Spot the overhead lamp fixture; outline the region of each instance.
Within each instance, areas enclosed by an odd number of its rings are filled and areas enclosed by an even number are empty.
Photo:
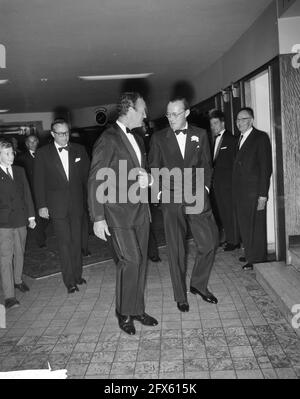
[[[148,77],[154,73],[141,73],[139,74],[130,74],[110,75],[100,75],[82,76],[78,76],[79,79],[88,81],[107,80],[129,79],[135,79],[144,78]]]
[[[234,83],[232,83],[231,88],[232,94],[234,98],[238,98],[240,94],[240,92],[239,85]]]
[[[4,84],[8,82],[8,79],[2,79],[4,80],[0,80],[0,84]]]
[[[9,109],[3,109],[1,110],[0,108],[0,113],[5,113],[9,111]]]
[[[230,100],[230,93],[229,89],[226,89],[222,90],[222,96],[224,103],[228,103]]]

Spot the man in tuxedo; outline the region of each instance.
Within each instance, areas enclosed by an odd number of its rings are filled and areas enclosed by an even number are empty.
[[[130,92],[121,95],[118,107],[118,118],[115,124],[105,130],[97,141],[94,146],[88,185],[88,200],[91,219],[94,223],[93,227],[96,236],[103,240],[107,240],[106,236],[111,236],[112,244],[117,258],[116,267],[116,314],[120,328],[129,335],[135,335],[134,319],[145,325],[154,326],[158,324],[157,320],[145,313],[144,292],[146,280],[148,238],[150,217],[148,203],[139,200],[135,202],[128,196],[134,187],[147,200],[148,186],[152,178],[145,172],[146,164],[146,155],[143,149],[142,139],[137,135],[132,135],[132,129],[141,126],[146,114],[146,105],[143,99],[138,93]],[[136,179],[130,179],[125,169],[130,173],[135,170],[138,174]],[[106,170],[114,176],[106,183],[104,175]],[[106,190],[101,189],[106,184]],[[115,196],[108,194],[115,192]]]
[[[180,311],[185,312],[189,311],[189,306],[187,298],[185,250],[185,241],[188,222],[196,245],[197,253],[190,283],[190,293],[199,294],[206,302],[217,303],[217,298],[209,291],[207,287],[218,244],[218,231],[211,208],[208,197],[212,173],[210,149],[207,134],[204,130],[188,124],[187,119],[190,112],[186,99],[182,98],[176,98],[168,103],[166,116],[170,126],[162,131],[155,133],[152,137],[149,156],[149,168],[166,168],[170,171],[174,168],[179,168],[183,177],[183,184],[171,184],[163,186],[163,182],[156,182],[162,191],[162,200],[164,195],[164,190],[170,191],[170,202],[165,204],[163,200],[161,205],[164,221],[164,225],[167,244],[170,271],[174,294],[174,298]],[[187,213],[187,205],[183,199],[179,204],[178,194],[183,193],[183,186],[189,185],[190,181],[184,181],[184,171],[189,167],[192,171],[192,177],[193,193],[199,197],[204,196],[204,207],[192,213]],[[204,180],[205,188],[201,186],[201,192],[195,192],[197,174],[196,170],[200,168],[204,168]]]
[[[38,136],[31,134],[27,136],[25,142],[26,150],[17,157],[16,163],[21,166],[25,169],[26,174],[30,187],[34,204],[35,202],[34,196],[33,179],[34,167],[35,159],[35,155],[38,147],[39,141]],[[36,208],[36,226],[33,231],[35,238],[38,247],[42,248],[46,247],[46,229],[48,225],[49,221],[46,219],[40,218],[38,214],[38,210]]]
[[[86,152],[83,146],[73,143],[69,143],[69,125],[63,120],[58,119],[53,122],[51,126],[51,135],[54,139],[53,143],[49,144],[38,149],[36,156],[34,167],[34,188],[36,203],[40,217],[52,220],[54,230],[57,240],[61,265],[63,280],[69,294],[79,290],[77,286],[87,282],[82,277],[81,234],[85,187],[87,181],[89,169],[89,160]]]
[[[224,251],[232,251],[240,246],[238,242],[235,242],[233,215],[232,190],[232,173],[233,165],[236,153],[237,143],[237,137],[227,130],[225,128],[225,116],[223,112],[218,110],[213,110],[209,115],[211,131],[214,137],[213,158],[213,174],[211,194],[215,205],[214,210],[217,214],[217,217],[220,221],[225,232],[226,244],[224,247]]]
[[[23,168],[13,165],[15,154],[11,141],[0,139],[0,269],[6,309],[19,306],[19,302],[15,296],[15,287],[22,292],[30,291],[28,287],[22,280],[22,276],[27,229],[26,228],[27,224],[31,228],[35,228],[35,218],[34,207],[28,183]]]
[[[246,107],[241,109],[237,116],[236,124],[241,133],[238,145],[238,150],[233,167],[233,188],[234,216],[236,223],[236,240],[240,234],[245,250],[245,257],[241,257],[239,261],[248,261],[243,267],[244,270],[253,270],[253,263],[259,263],[267,260],[266,208],[268,193],[272,171],[272,153],[271,146],[268,134],[253,127],[254,119],[254,113],[251,108]]]

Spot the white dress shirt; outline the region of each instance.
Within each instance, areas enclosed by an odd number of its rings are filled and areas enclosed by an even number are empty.
[[[141,167],[142,160],[140,148],[135,139],[134,135],[126,132],[126,126],[118,120],[116,122],[118,125],[126,135],[126,136],[130,142],[134,150],[140,165]]]
[[[219,134],[215,141],[214,150],[214,155],[213,159],[215,159],[219,145],[220,142],[225,131],[225,129],[224,129],[220,132],[219,133]]]
[[[249,129],[244,133],[243,134],[242,138],[239,145],[239,149],[241,149],[242,146],[252,131],[253,129],[253,127],[252,127]]]
[[[7,174],[7,168],[9,172],[13,179],[13,173],[12,168],[11,166],[7,166],[9,167],[2,165],[4,164],[0,164],[1,169]]]
[[[183,134],[181,131],[179,134],[177,134],[174,132],[176,138],[181,152],[183,158],[184,158],[187,134]],[[189,128],[188,127],[188,124],[186,123],[185,127],[181,130]]]
[[[54,144],[57,150],[59,156],[63,165],[64,170],[67,178],[69,181],[69,152],[65,150],[59,151],[58,148],[62,147],[60,146],[54,141]]]
[[[29,150],[30,153],[33,158],[35,158],[35,152],[31,150]]]

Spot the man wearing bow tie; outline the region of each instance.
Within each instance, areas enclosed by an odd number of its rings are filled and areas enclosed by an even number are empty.
[[[218,243],[218,231],[208,198],[212,173],[210,149],[207,135],[204,130],[188,124],[187,118],[190,113],[189,107],[185,98],[176,98],[168,103],[166,116],[169,122],[170,127],[154,134],[151,141],[149,157],[149,168],[166,168],[170,171],[174,168],[180,168],[183,182],[180,187],[174,183],[167,187],[161,182],[153,182],[159,185],[163,195],[163,190],[170,190],[170,203],[161,203],[167,246],[170,271],[174,294],[174,298],[180,311],[185,312],[190,311],[187,297],[186,276],[185,241],[187,230],[187,224],[189,224],[196,246],[196,257],[190,283],[190,292],[201,296],[203,300],[212,303],[217,303],[217,299],[207,288],[209,277],[213,264]],[[193,214],[187,212],[187,205],[184,200],[183,187],[191,182],[184,182],[184,172],[185,168],[191,168],[193,177],[192,187],[194,192],[197,185],[194,178],[196,169],[204,168],[204,183],[203,192],[197,193],[200,198],[204,194],[204,207]],[[176,195],[181,189],[182,197],[181,204],[175,199]]]
[[[54,140],[53,143],[47,145],[39,149],[36,154],[34,169],[34,188],[36,203],[39,212],[39,216],[46,219],[51,219],[57,239],[63,279],[69,294],[79,290],[77,286],[87,282],[82,277],[82,264],[81,243],[82,217],[83,213],[85,186],[87,181],[89,169],[89,160],[86,152],[83,146],[73,143],[69,143],[69,125],[63,120],[58,119],[51,124],[51,134]]]
[[[136,333],[134,321],[137,321],[147,326],[154,326],[158,324],[157,320],[145,313],[144,292],[146,280],[147,260],[150,214],[148,203],[141,201],[134,202],[130,200],[129,191],[134,187],[141,193],[143,189],[147,199],[148,187],[152,180],[146,171],[146,156],[142,138],[137,135],[132,134],[132,129],[142,126],[143,120],[146,116],[146,103],[138,93],[130,92],[121,95],[118,106],[118,118],[115,124],[106,129],[94,145],[88,185],[88,196],[90,216],[94,224],[94,231],[97,237],[105,241],[110,237],[116,256],[116,298],[115,302],[116,314],[120,329],[131,336]],[[115,190],[116,196],[107,201],[106,193],[101,191],[101,187],[105,182],[102,172],[108,170],[116,177],[107,183],[108,190]],[[120,166],[130,173],[134,170],[139,173],[135,180],[130,179],[126,172],[121,179],[122,170]]]
[[[232,187],[232,173],[238,138],[225,128],[225,116],[223,112],[218,110],[213,110],[209,115],[211,131],[215,138],[213,152],[213,174],[211,196],[214,211],[216,219],[219,220],[220,227],[224,229],[226,241],[226,245],[224,247],[224,251],[232,251],[239,247],[239,243],[235,241],[233,214]]]

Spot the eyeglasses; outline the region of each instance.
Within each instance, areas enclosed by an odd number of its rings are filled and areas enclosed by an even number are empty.
[[[61,133],[53,132],[53,133],[59,137],[69,136],[67,135],[69,135],[69,131],[65,131],[67,132],[59,132]]]
[[[172,117],[176,118],[180,115],[186,111],[184,110],[178,113],[168,113],[164,115],[169,119]]]
[[[250,117],[247,117],[243,118],[238,118],[237,117],[236,122],[239,122],[244,120],[253,119]]]

